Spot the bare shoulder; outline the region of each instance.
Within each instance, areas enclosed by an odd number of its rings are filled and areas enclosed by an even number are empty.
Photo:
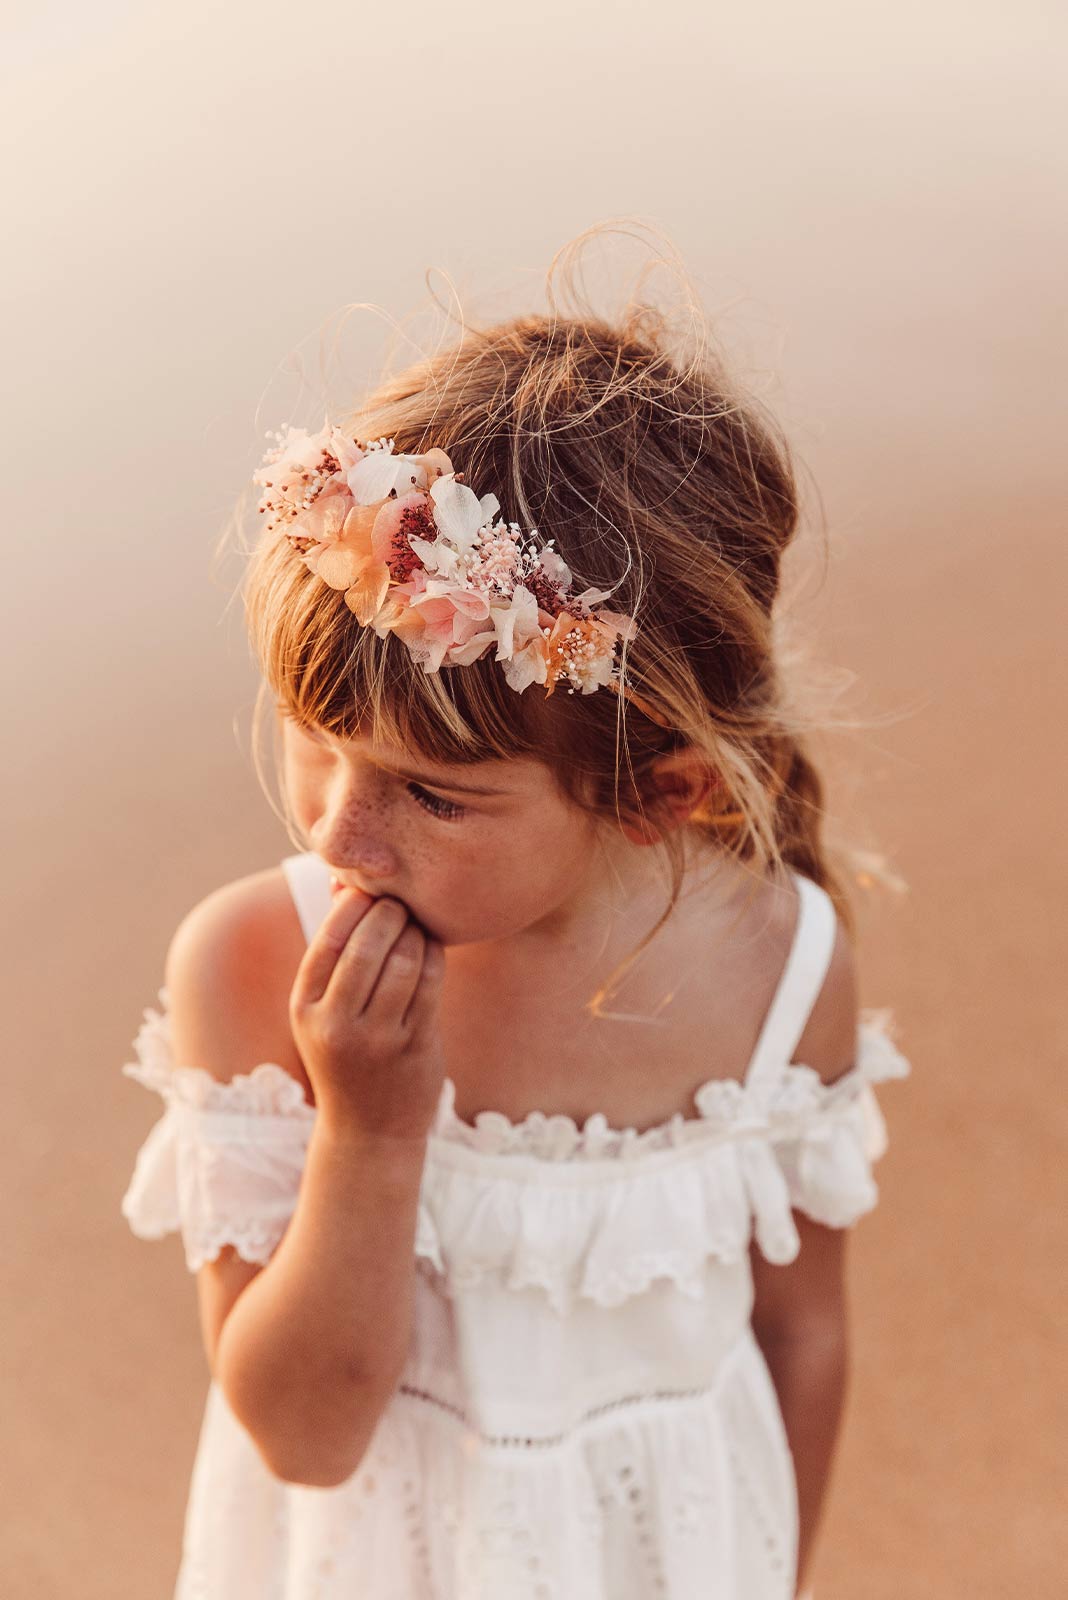
[[[687,898],[688,915],[680,925],[676,946],[666,948],[666,962],[676,961],[675,972],[697,973],[697,981],[689,984],[679,1076],[685,1087],[687,1107],[692,1096],[695,1051],[703,1062],[708,1056],[710,1039],[718,1062],[733,1064],[736,1070],[719,1074],[744,1079],[781,982],[794,944],[801,907],[799,889],[790,874],[756,874],[747,866],[737,869],[725,895],[714,879],[706,896],[698,889]],[[825,1082],[832,1082],[853,1064],[857,1041],[857,988],[853,944],[841,919],[836,917],[833,951],[820,991],[811,1007],[792,1058],[811,1066]],[[718,978],[715,984],[700,980],[713,964]],[[667,982],[672,968],[661,969]]]
[[[736,997],[745,1006],[752,1000],[752,1015],[762,1021],[777,990],[793,946],[800,909],[800,893],[795,884],[769,880],[744,890],[745,920],[737,923],[739,948],[744,954],[745,968],[736,975]],[[809,1012],[791,1059],[812,1067],[824,1082],[832,1082],[855,1064],[859,1016],[858,977],[854,943],[840,917],[836,916],[834,943],[822,985]]]
[[[211,892],[185,914],[172,937],[165,960],[165,982],[169,993],[172,1030],[176,1059],[200,1066],[223,1082],[265,1060],[277,1061],[306,1085],[307,1081],[294,1045],[288,1019],[289,994],[307,943],[282,868],[275,867],[240,878]]]
[[[289,992],[307,944],[283,870],[279,866],[240,878],[211,892],[184,915],[171,940],[164,965],[175,1060],[201,1067],[222,1082],[267,1060],[279,1064],[300,1082],[310,1103],[315,1101],[293,1040],[288,1017]],[[262,1269],[244,1260],[229,1243],[197,1272],[197,1300],[204,1348],[212,1374],[218,1378],[218,1347],[223,1326],[236,1300]]]

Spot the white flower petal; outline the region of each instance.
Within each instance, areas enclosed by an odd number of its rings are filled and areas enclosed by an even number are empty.
[[[539,557],[539,565],[553,584],[560,589],[565,589],[571,584],[572,574],[570,569],[556,551],[546,546],[541,551]]]
[[[518,584],[506,602],[493,604],[491,612],[499,641],[499,646],[495,660],[506,660],[524,649],[533,636],[539,636],[541,631],[538,619],[538,608],[536,598],[523,584]]]
[[[440,476],[431,486],[430,493],[434,502],[434,514],[435,522],[442,535],[460,551],[466,552],[473,547],[477,533],[483,524],[479,500],[467,485],[456,482],[454,474]]]
[[[516,617],[515,609],[509,606],[504,608],[492,608],[492,615],[498,639],[498,646],[495,658],[498,662],[512,658],[514,648],[514,636]]]
[[[547,676],[547,664],[541,652],[528,648],[506,660],[502,666],[509,686],[521,693],[532,683],[545,683]]]
[[[414,489],[426,489],[426,471],[409,457],[380,449],[370,451],[347,472],[347,481],[354,499],[358,504],[369,505],[387,498],[395,487],[399,493],[407,493]]]
[[[428,573],[441,573],[445,578],[453,579],[457,576],[459,569],[459,558],[455,551],[441,541],[428,541],[410,535],[408,543]]]

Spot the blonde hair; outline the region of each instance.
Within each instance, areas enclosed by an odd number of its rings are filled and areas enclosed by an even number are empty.
[[[745,863],[756,879],[790,866],[825,887],[850,933],[855,925],[845,880],[893,882],[870,853],[826,843],[823,783],[809,751],[809,738],[828,718],[801,705],[804,658],[787,644],[773,618],[784,554],[797,532],[800,511],[790,450],[776,421],[732,379],[691,299],[686,315],[697,342],[687,351],[666,313],[633,297],[611,321],[595,314],[575,285],[579,251],[593,228],[557,255],[548,273],[549,314],[519,315],[485,325],[466,319],[459,339],[382,382],[356,412],[333,418],[357,439],[391,437],[398,453],[443,448],[477,494],[496,493],[503,517],[553,539],[579,590],[589,585],[612,590],[611,607],[636,617],[636,637],[622,648],[621,672],[667,727],[605,689],[589,695],[511,690],[491,651],[472,665],[426,674],[400,639],[360,625],[338,593],[321,582],[279,535],[252,546],[243,585],[247,631],[264,679],[256,705],[256,733],[268,693],[299,718],[349,739],[359,726],[443,765],[523,757],[544,761],[566,799],[609,826],[647,815],[656,758],[687,745],[719,783],[685,826],[701,845]],[[671,879],[666,911],[589,1004],[598,1015],[604,997],[665,924],[684,886],[684,838],[669,829],[662,835]],[[276,770],[289,834],[304,848],[290,813],[276,748]]]

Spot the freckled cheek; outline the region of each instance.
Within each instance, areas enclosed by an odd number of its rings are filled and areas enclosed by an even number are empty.
[[[358,800],[346,800],[321,791],[317,786],[299,786],[289,792],[296,821],[316,851],[335,863],[361,865],[377,873],[394,873],[403,863],[406,844],[406,829],[397,807],[384,796],[363,797]]]

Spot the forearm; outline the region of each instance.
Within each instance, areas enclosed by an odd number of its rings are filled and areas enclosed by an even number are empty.
[[[296,1209],[276,1252],[236,1301],[219,1335],[217,1377],[234,1413],[250,1433],[272,1471],[286,1480],[325,1486],[342,1481],[357,1467],[406,1359],[412,1322],[414,1287],[414,1242],[424,1147],[375,1141],[319,1119],[312,1130]]]
[[[848,1344],[844,1329],[835,1322],[824,1332],[756,1333],[775,1386],[794,1463],[798,1494],[799,1532],[797,1587],[800,1592],[806,1579],[820,1521],[842,1417],[849,1377]]]

